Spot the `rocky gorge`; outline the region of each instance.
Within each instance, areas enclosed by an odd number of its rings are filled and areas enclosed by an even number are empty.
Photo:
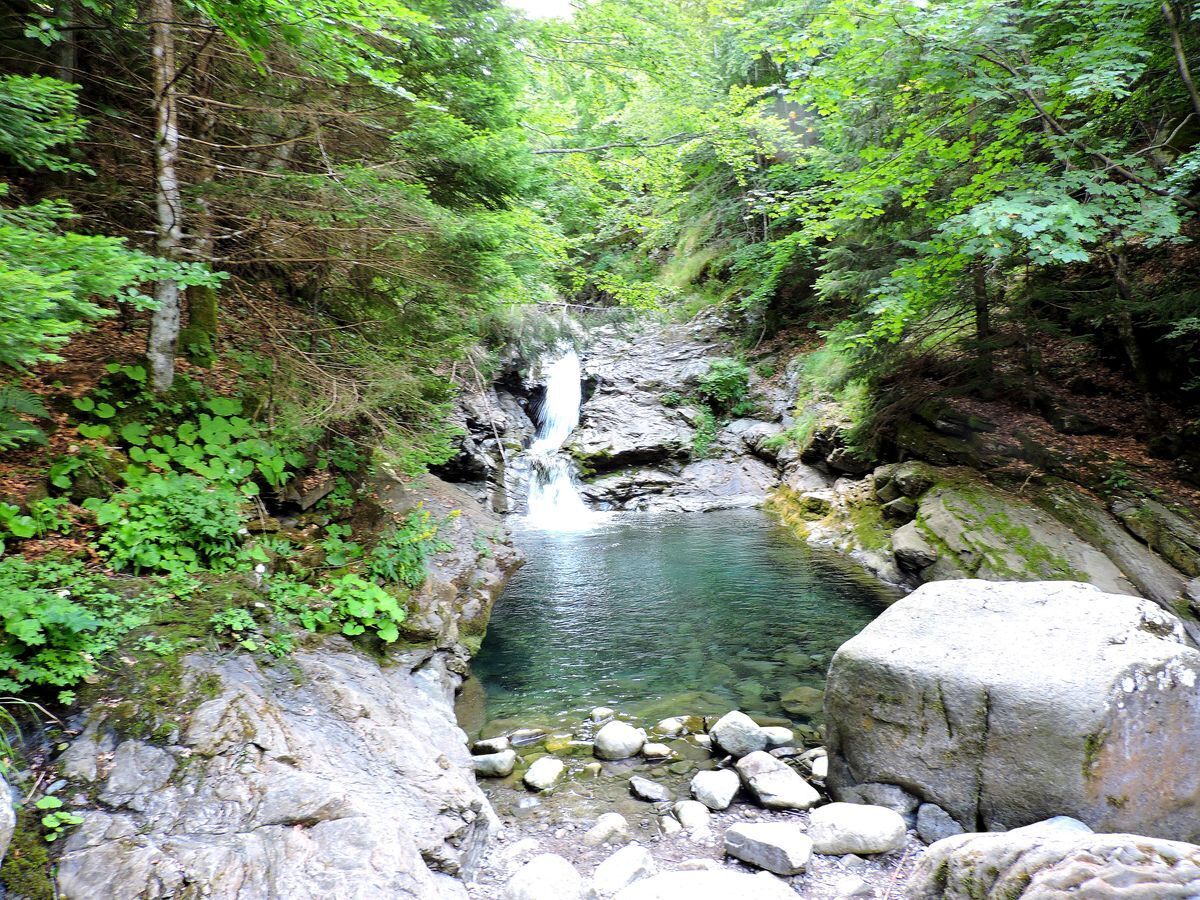
[[[312,637],[279,663],[241,651],[192,653],[157,674],[120,673],[87,698],[54,769],[81,824],[64,842],[55,882],[62,897],[468,897],[472,900],[716,897],[1040,897],[1080,889],[1108,897],[1132,882],[1152,897],[1200,894],[1200,781],[1187,753],[1200,732],[1192,579],[1200,575],[1200,532],[1188,513],[1162,497],[1123,485],[1102,498],[1081,463],[947,407],[912,426],[894,460],[867,458],[848,442],[835,405],[796,406],[801,370],[793,360],[751,374],[748,403],[717,417],[702,394],[704,376],[731,351],[720,320],[703,317],[687,325],[594,328],[582,338],[579,424],[562,443],[587,506],[601,512],[694,514],[764,505],[808,542],[834,547],[898,590],[894,604],[829,658],[825,691],[807,684],[780,700],[787,718],[685,705],[653,718],[603,706],[563,726],[455,715],[454,702],[479,693],[469,665],[484,640],[493,606],[521,560],[504,518],[524,513],[525,451],[539,431],[546,385],[536,360],[514,361],[486,389],[460,398],[461,445],[456,459],[416,481],[381,475],[372,488],[385,515],[426,508],[448,523],[425,585],[414,595],[400,647],[377,656],[341,638]],[[775,670],[815,661],[792,650],[762,664]]]

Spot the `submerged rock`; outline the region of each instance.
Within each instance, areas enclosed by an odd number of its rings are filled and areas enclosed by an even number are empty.
[[[1200,776],[1191,754],[1200,737],[1200,653],[1185,644],[1180,622],[1150,602],[1073,583],[999,583],[960,581],[928,584],[898,602],[838,651],[831,667],[826,698],[831,788],[836,798],[859,782],[901,783],[960,822],[1012,828],[1065,812],[1097,828],[1188,840],[1200,835]]]
[[[666,802],[672,799],[669,790],[662,785],[640,776],[632,776],[629,783],[632,794],[638,798],[650,802]]]
[[[1200,845],[1121,834],[1091,834],[1065,823],[1044,822],[998,834],[964,834],[944,839],[930,847],[908,883],[906,896],[914,900],[974,900],[979,897],[1030,898],[1070,897],[1109,898],[1179,898],[1200,896]]]
[[[884,807],[838,802],[814,809],[809,821],[808,834],[812,841],[813,850],[817,853],[831,855],[888,853],[903,848],[906,837],[906,823],[900,814]]]

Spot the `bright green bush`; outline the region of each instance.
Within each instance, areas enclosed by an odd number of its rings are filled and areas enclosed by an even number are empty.
[[[449,545],[437,539],[440,524],[433,520],[429,511],[420,508],[410,513],[395,529],[384,537],[373,549],[366,562],[366,573],[372,577],[388,583],[414,588],[423,583],[427,576],[427,562],[429,557],[440,550],[449,549]]]
[[[115,603],[120,599],[107,590],[100,579],[83,575],[81,566],[70,564],[31,564],[19,556],[0,559],[0,613],[4,626],[0,644],[0,691],[13,694],[35,686],[68,687],[95,672],[95,657],[105,649],[104,622],[88,605],[88,601],[102,605]]]
[[[712,360],[707,370],[699,379],[698,394],[717,412],[737,411],[746,399],[749,391],[749,368],[743,363],[733,358],[718,358]]]
[[[240,548],[243,523],[241,494],[231,486],[209,482],[198,476],[150,473],[132,480],[129,487],[106,500],[92,499],[85,501],[84,506],[96,514],[97,522],[104,530],[98,542],[114,568],[135,572],[194,572],[204,568],[224,570],[234,565]]]

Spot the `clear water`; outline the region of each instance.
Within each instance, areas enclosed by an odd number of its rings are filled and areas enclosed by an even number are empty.
[[[838,646],[862,629],[888,602],[884,590],[844,558],[806,546],[761,510],[741,510],[684,515],[616,514],[607,524],[586,532],[554,533],[516,524],[516,538],[530,560],[515,576],[495,607],[487,636],[472,668],[485,690],[487,719],[515,719],[532,725],[576,720],[593,706],[608,705],[649,720],[675,714],[716,714],[736,707],[758,715],[804,722],[820,720],[807,691],[810,709],[786,709],[780,700],[798,687],[822,689],[828,661]]]

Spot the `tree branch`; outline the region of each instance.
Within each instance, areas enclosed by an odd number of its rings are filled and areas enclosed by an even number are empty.
[[[706,132],[702,133],[680,133],[659,141],[650,143],[626,142],[617,142],[585,148],[552,148],[540,149],[532,151],[534,155],[554,155],[600,153],[613,149],[629,148],[638,149],[648,149],[682,143],[714,134],[716,132]]]

